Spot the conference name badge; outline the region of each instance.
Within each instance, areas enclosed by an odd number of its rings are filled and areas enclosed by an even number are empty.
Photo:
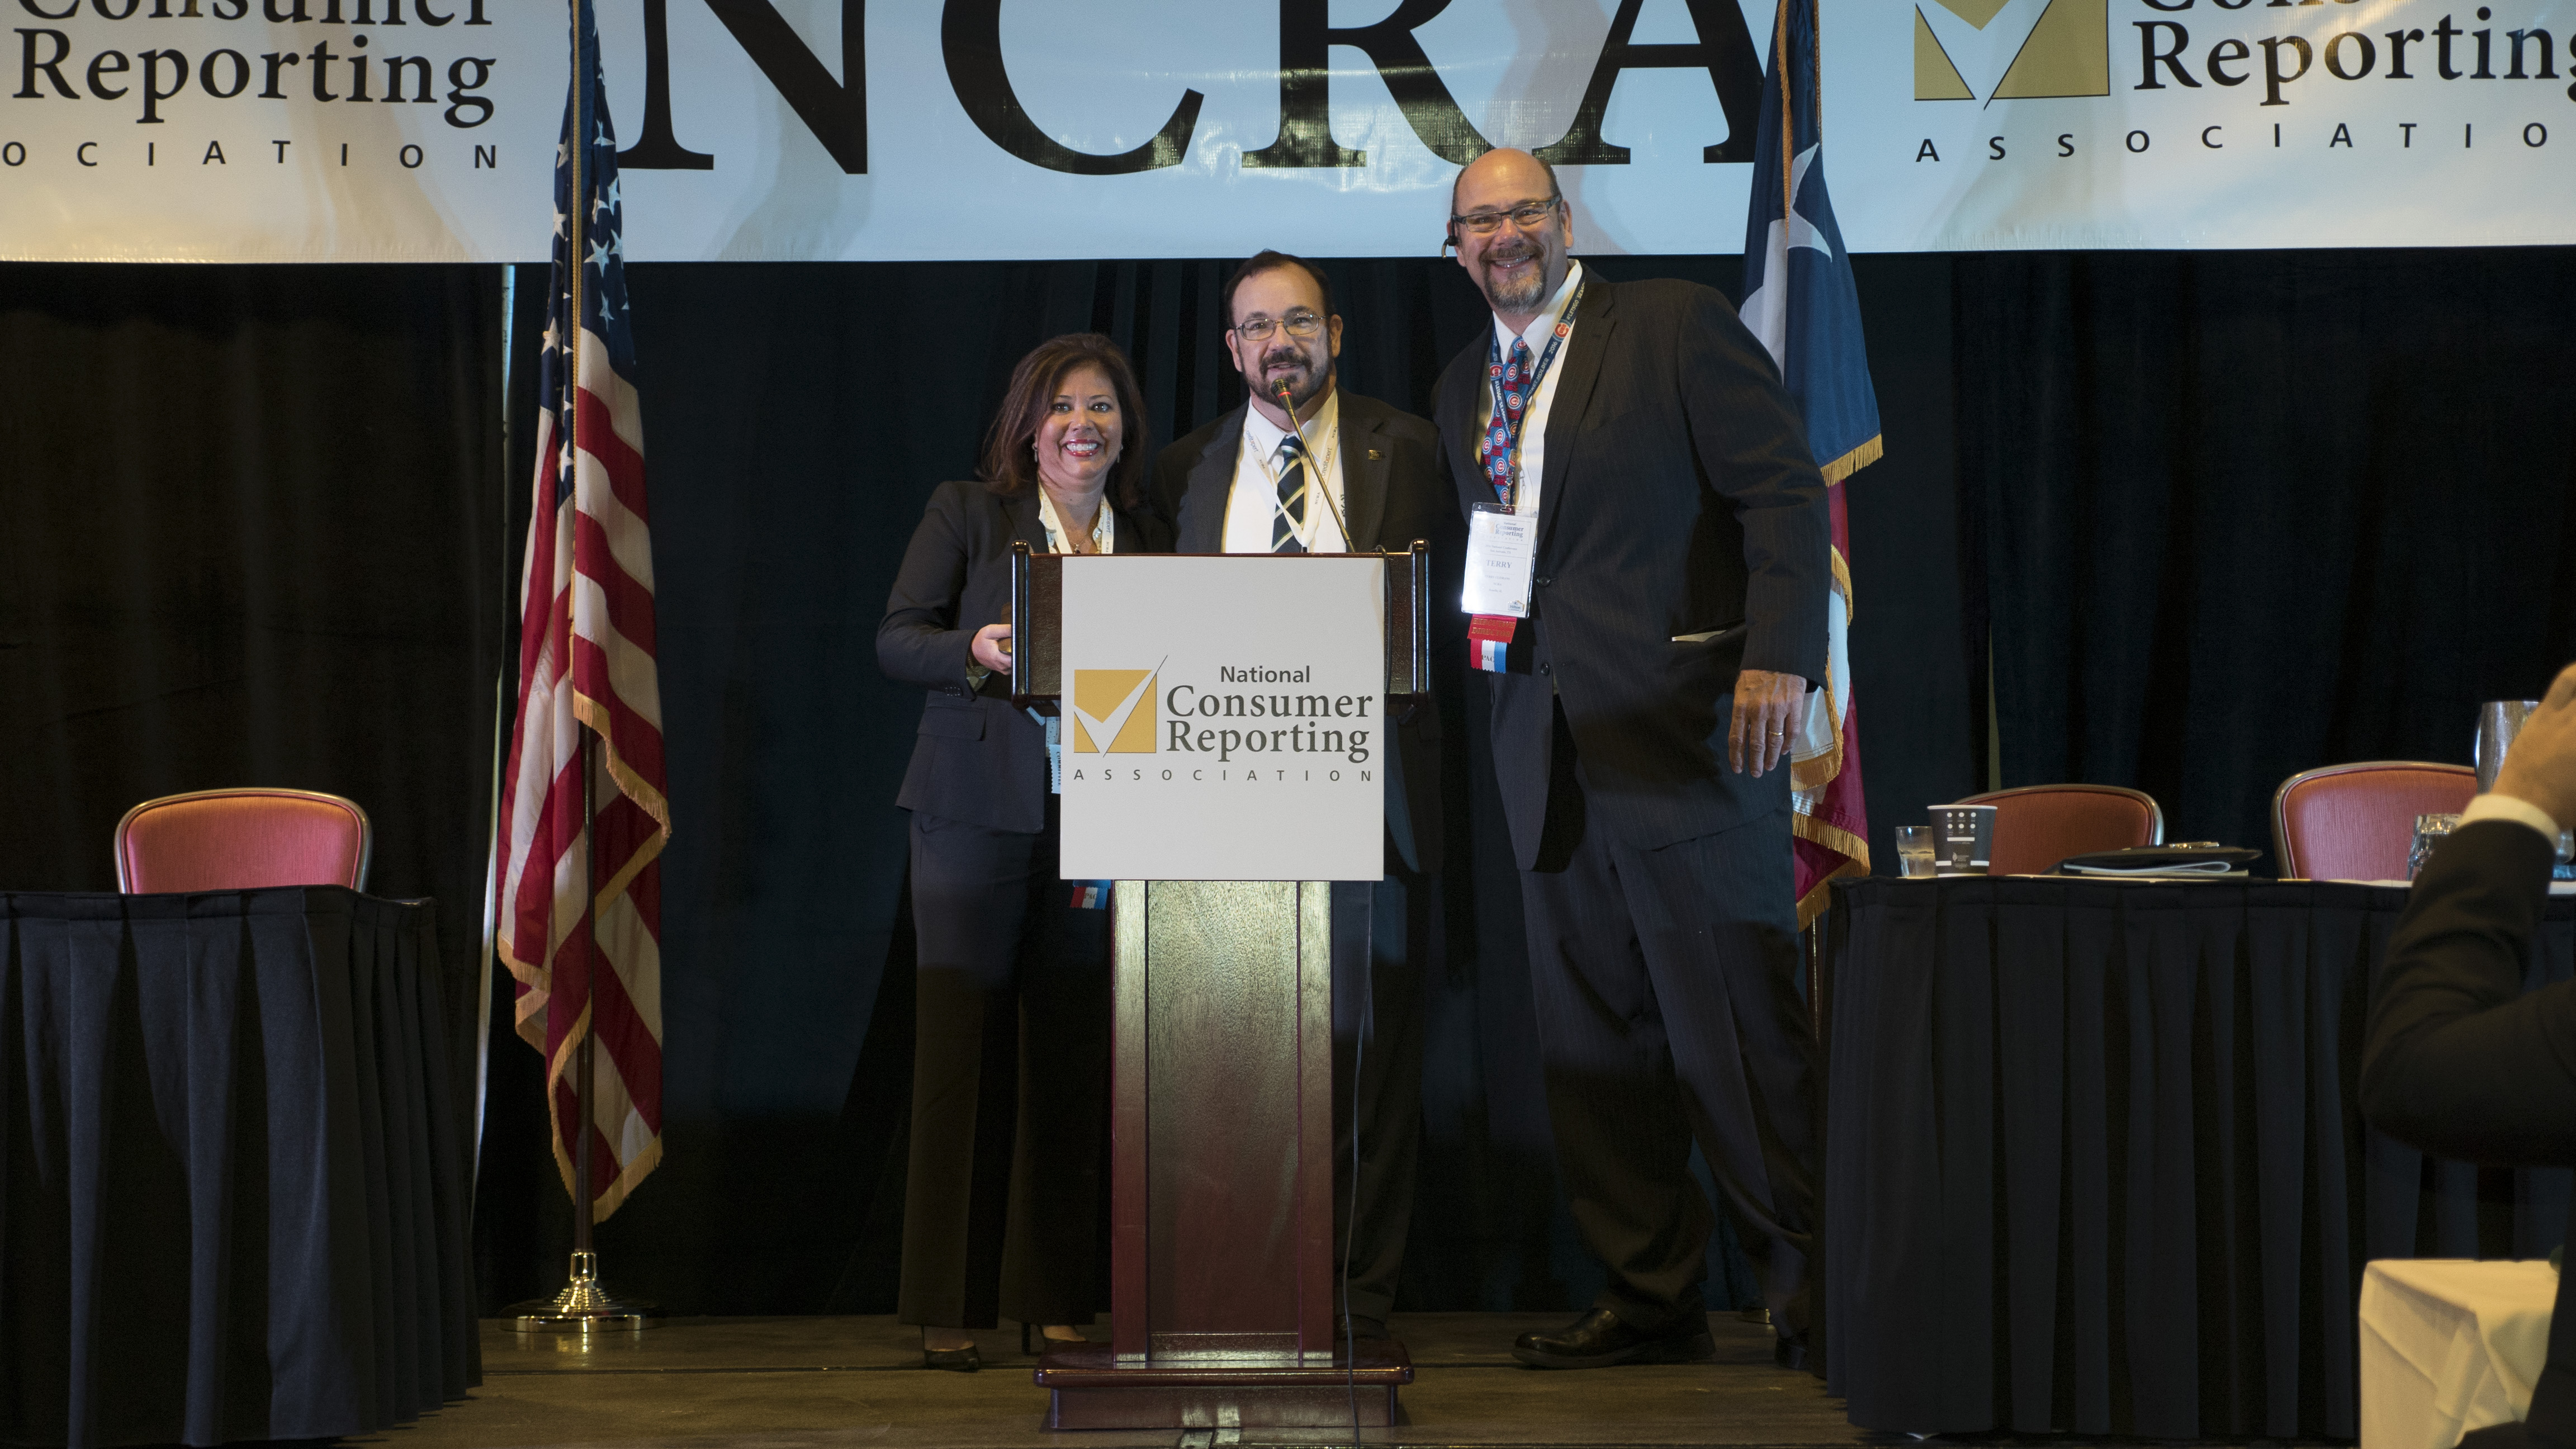
[[[1535,518],[1488,503],[1477,503],[1471,514],[1462,608],[1470,614],[1516,618],[1527,618],[1535,551]]]
[[[1471,661],[1476,668],[1491,672],[1506,672],[1510,644],[1516,632],[1516,621],[1527,617],[1535,550],[1534,516],[1520,514],[1493,503],[1477,503],[1472,510],[1462,607],[1471,616],[1470,639]]]

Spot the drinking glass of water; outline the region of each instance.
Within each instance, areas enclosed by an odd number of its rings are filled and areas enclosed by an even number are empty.
[[[1928,826],[1896,826],[1895,837],[1901,876],[1905,878],[1927,878],[1936,875],[1934,831]]]

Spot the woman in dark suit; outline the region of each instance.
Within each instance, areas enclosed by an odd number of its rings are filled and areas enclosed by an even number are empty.
[[[1096,1302],[1096,1210],[1109,1050],[1108,911],[1075,907],[1073,888],[1058,878],[1058,809],[1050,724],[1009,703],[1009,562],[1014,541],[1055,553],[1168,552],[1169,529],[1140,506],[1146,465],[1141,398],[1128,360],[1106,336],[1076,333],[1046,341],[1019,363],[986,442],[979,481],[941,484],[910,544],[877,635],[879,666],[890,678],[927,687],[917,744],[897,803],[911,811],[911,882],[918,953],[917,1048],[899,1318],[923,1328],[926,1367],[979,1368],[971,1329],[994,1327],[998,1314],[1041,1326],[1049,1341],[1078,1340]]]

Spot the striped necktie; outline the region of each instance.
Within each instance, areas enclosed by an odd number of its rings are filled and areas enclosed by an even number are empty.
[[[1274,518],[1272,549],[1274,553],[1301,554],[1307,552],[1299,538],[1305,523],[1306,493],[1309,473],[1303,451],[1293,434],[1283,439],[1279,449],[1278,490],[1279,509]]]

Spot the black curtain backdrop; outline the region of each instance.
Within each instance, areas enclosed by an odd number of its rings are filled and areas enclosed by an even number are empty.
[[[2282,778],[2315,765],[2380,758],[2469,763],[2479,700],[2536,697],[2576,649],[2576,305],[2576,248],[1962,256],[1954,270],[1961,489],[1984,520],[2005,784],[2087,780],[2141,787],[2164,803],[2169,839],[2218,839],[2270,850],[2269,797]]]
[[[2146,787],[2166,803],[2172,833],[2261,844],[2270,787],[2295,768],[2364,757],[2464,758],[2475,699],[2532,691],[2576,645],[2571,358],[2556,334],[2576,271],[2565,249],[2385,253],[1870,256],[1857,259],[1888,456],[1851,482],[1854,670],[1874,838],[1988,782],[1989,654],[2005,784],[2084,779]],[[892,1306],[910,1068],[911,976],[897,784],[919,701],[875,672],[872,635],[893,570],[932,485],[966,472],[1012,362],[1045,335],[1097,327],[1131,349],[1159,443],[1240,399],[1215,342],[1224,262],[639,265],[632,268],[676,830],[663,889],[666,1162],[599,1236],[611,1284],[687,1313],[882,1311]],[[110,886],[107,834],[124,806],[154,793],[255,779],[349,793],[377,818],[379,889],[439,895],[451,954],[478,941],[495,676],[510,652],[543,268],[517,269],[511,458],[500,461],[501,274],[497,268],[3,268],[0,283],[0,885]],[[1582,1304],[1597,1280],[1558,1207],[1510,872],[1469,682],[1458,694],[1448,963],[1431,987],[1425,1168],[1401,1307],[1559,1309]],[[536,1056],[510,1037],[502,985],[476,1232],[487,1309],[558,1284],[570,1217],[544,1146]],[[1438,369],[1485,321],[1455,265],[1427,258],[1333,263],[1348,387],[1422,411]],[[1610,277],[1686,276],[1734,291],[1736,258],[1602,258]]]
[[[499,273],[490,267],[187,267],[0,264],[0,889],[116,890],[111,835],[124,810],[147,797],[252,783],[327,791],[357,800],[374,822],[373,894],[438,899],[438,938],[450,972],[470,972],[478,948],[495,692],[504,650]]]

